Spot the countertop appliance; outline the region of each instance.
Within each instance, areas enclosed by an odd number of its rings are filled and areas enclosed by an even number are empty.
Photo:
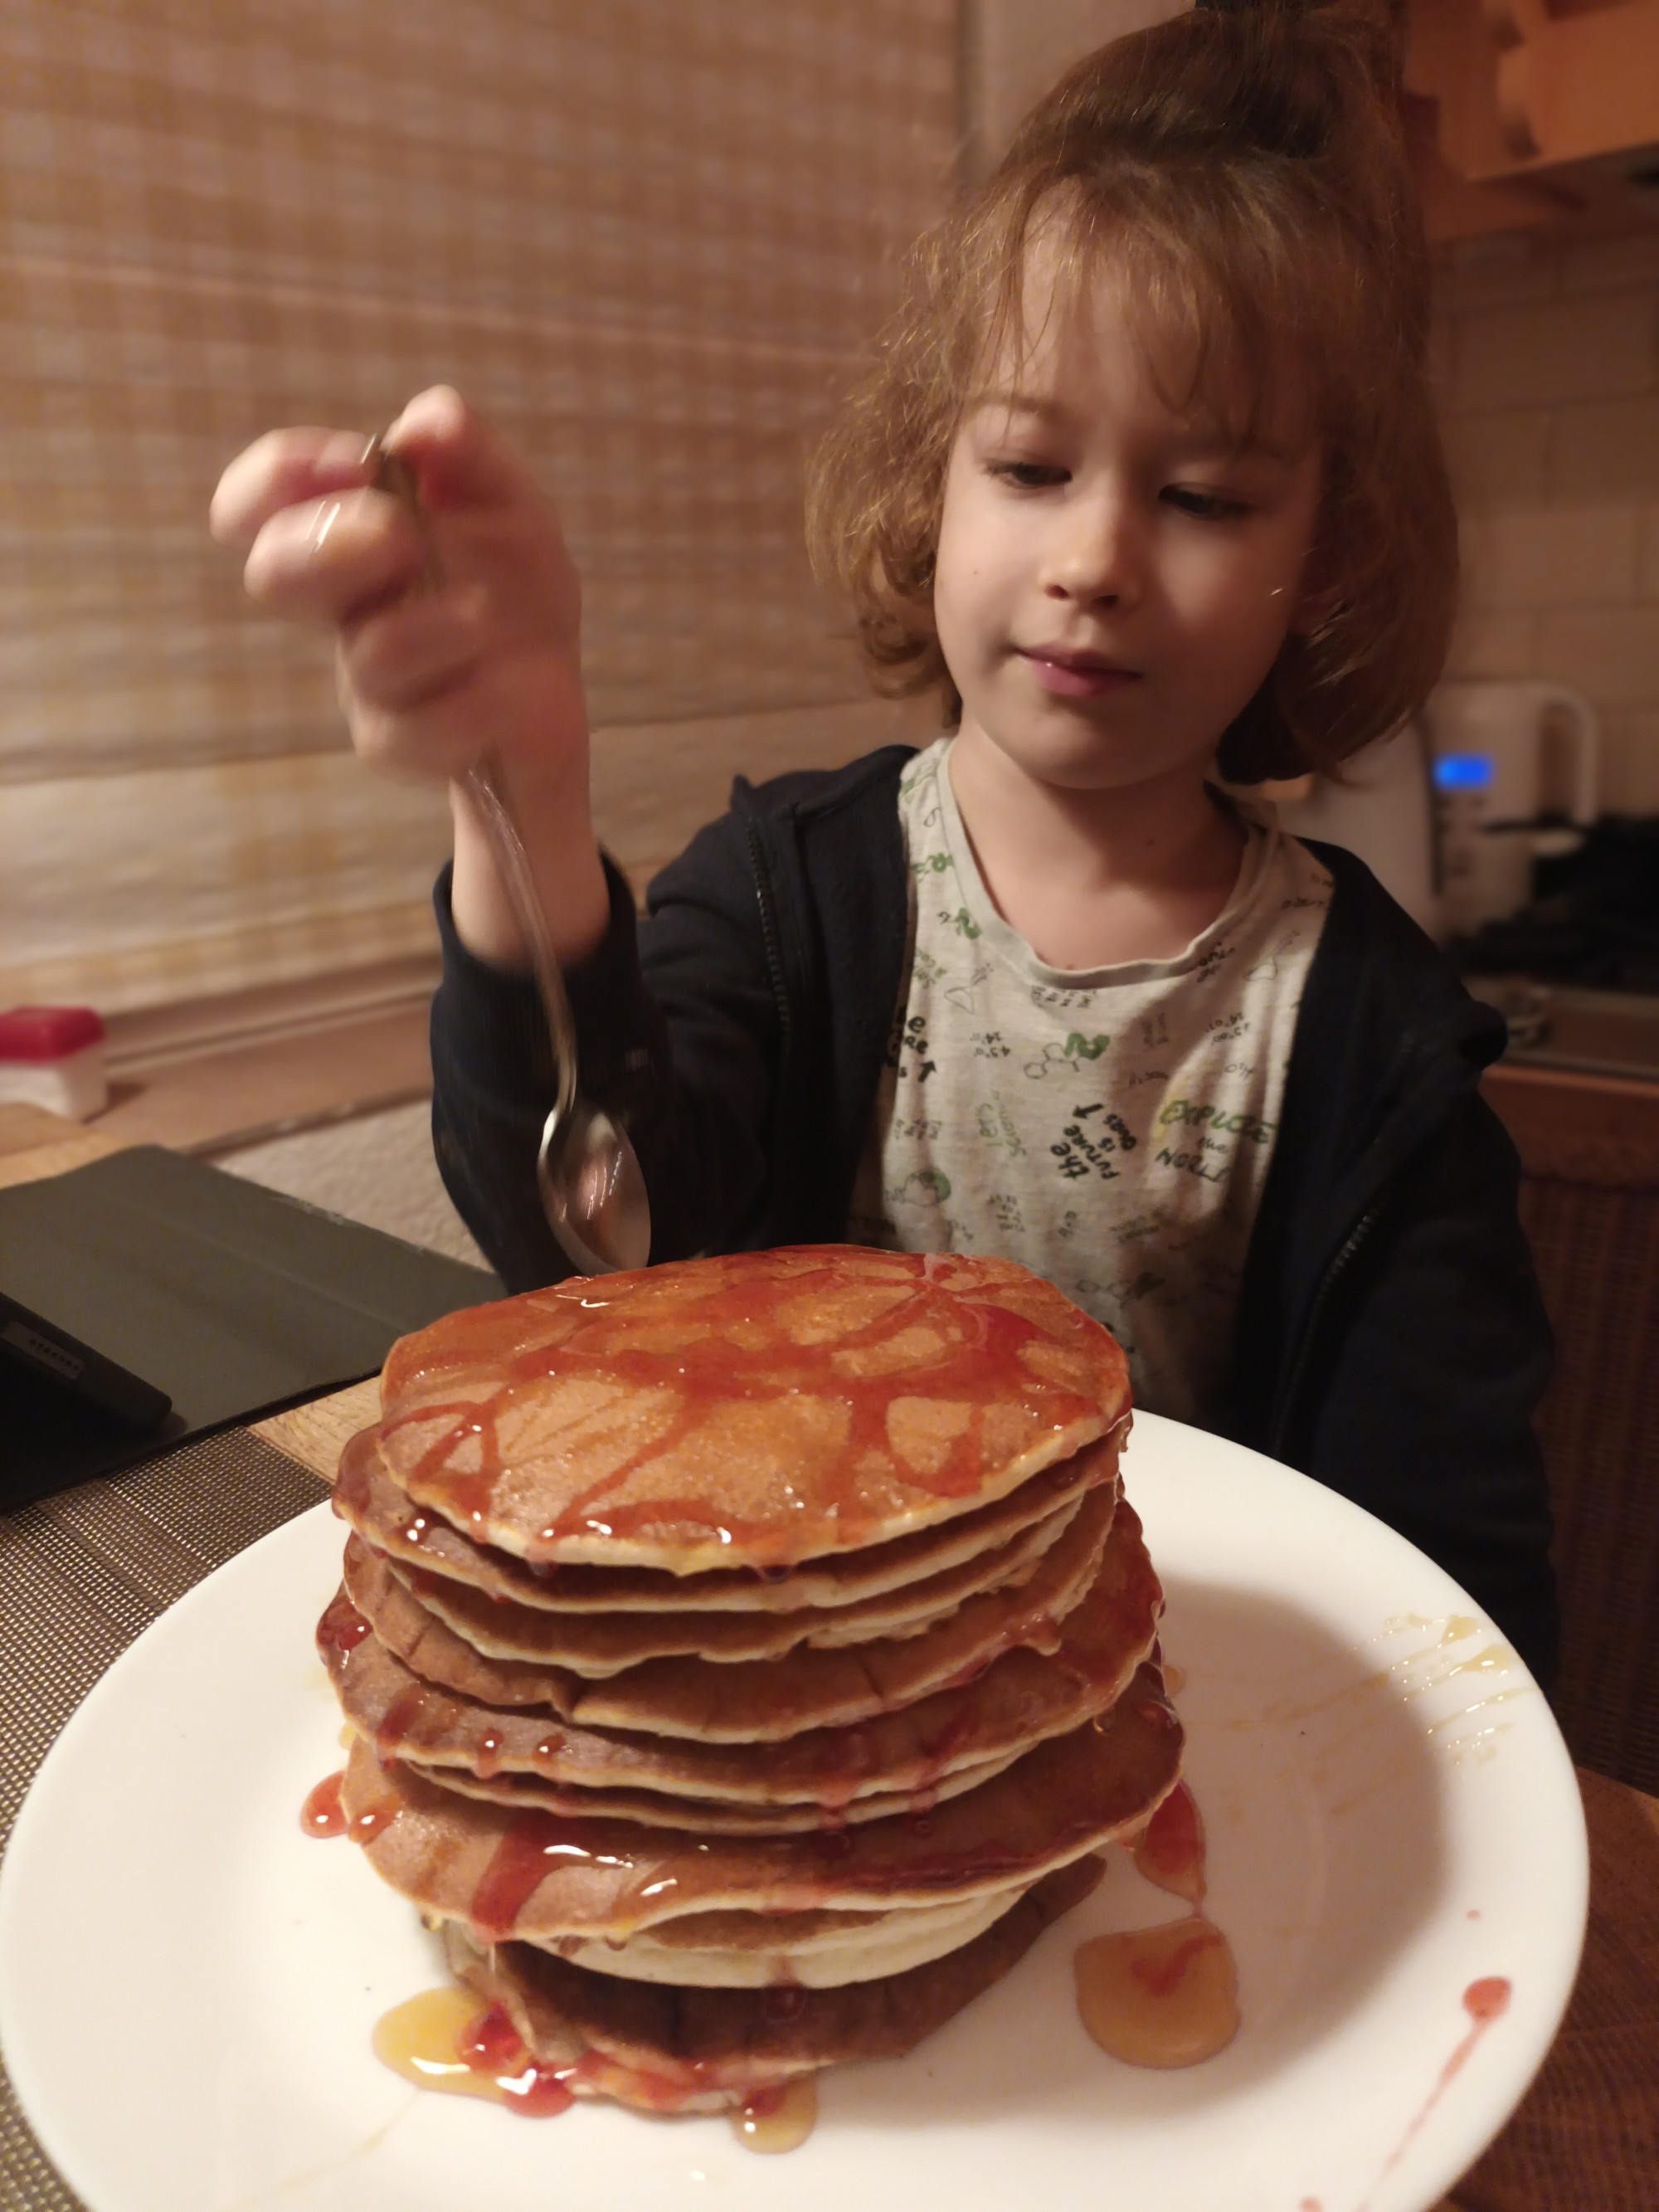
[[[1426,720],[1431,747],[1443,925],[1451,934],[1466,935],[1518,913],[1533,897],[1535,863],[1575,851],[1596,817],[1599,802],[1601,725],[1591,702],[1572,688],[1549,681],[1470,681],[1443,684],[1428,701]]]

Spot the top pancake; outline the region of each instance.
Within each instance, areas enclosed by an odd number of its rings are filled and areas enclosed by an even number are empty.
[[[404,1492],[474,1539],[533,1564],[586,1562],[696,1574],[718,1569],[781,1567],[886,1542],[982,1507],[1106,1432],[1128,1411],[1127,1365],[1110,1334],[1044,1281],[1010,1261],[957,1255],[909,1255],[826,1245],[732,1255],[564,1284],[449,1316],[395,1345],[383,1376],[378,1460]]]

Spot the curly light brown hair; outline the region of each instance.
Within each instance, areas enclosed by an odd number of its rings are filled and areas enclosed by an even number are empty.
[[[1238,783],[1334,768],[1419,708],[1443,668],[1455,608],[1458,532],[1428,375],[1429,263],[1393,88],[1396,36],[1382,0],[1335,0],[1323,8],[1275,0],[1236,12],[1212,4],[1108,46],[1074,66],[1030,114],[994,173],[914,250],[904,304],[808,467],[807,535],[816,571],[850,597],[870,677],[890,695],[940,690],[949,725],[962,706],[940,651],[933,615],[933,571],[947,465],[967,398],[988,356],[1024,346],[1022,280],[1035,230],[1059,237],[1066,279],[1080,287],[1103,263],[1126,280],[1161,358],[1189,365],[1185,403],[1208,406],[1243,442],[1290,390],[1302,395],[1321,453],[1321,508],[1304,575],[1304,614],[1261,689],[1220,738],[1219,773]]]

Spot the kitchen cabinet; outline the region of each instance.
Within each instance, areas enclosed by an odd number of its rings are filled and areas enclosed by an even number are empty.
[[[1560,1668],[1552,1702],[1576,1759],[1650,1791],[1659,1790],[1659,1643],[1651,1632],[1659,1601],[1659,1083],[1565,1073],[1501,1063],[1487,1072],[1482,1088],[1515,1139],[1522,1164],[1521,1210],[1556,1340],[1555,1368],[1536,1421],[1550,1481],[1564,1627]]]
[[[1407,45],[1404,81],[1407,113],[1431,236],[1439,241],[1494,231],[1541,228],[1553,233],[1607,232],[1659,217],[1659,0],[1407,0]]]

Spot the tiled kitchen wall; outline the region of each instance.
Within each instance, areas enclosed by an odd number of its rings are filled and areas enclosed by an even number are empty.
[[[1448,443],[1464,523],[1465,590],[1452,670],[1462,676],[1554,678],[1583,690],[1601,711],[1605,733],[1604,805],[1609,811],[1659,813],[1659,208],[1651,231],[1606,242],[1540,246],[1508,239],[1448,264],[1439,278],[1437,340]]]

